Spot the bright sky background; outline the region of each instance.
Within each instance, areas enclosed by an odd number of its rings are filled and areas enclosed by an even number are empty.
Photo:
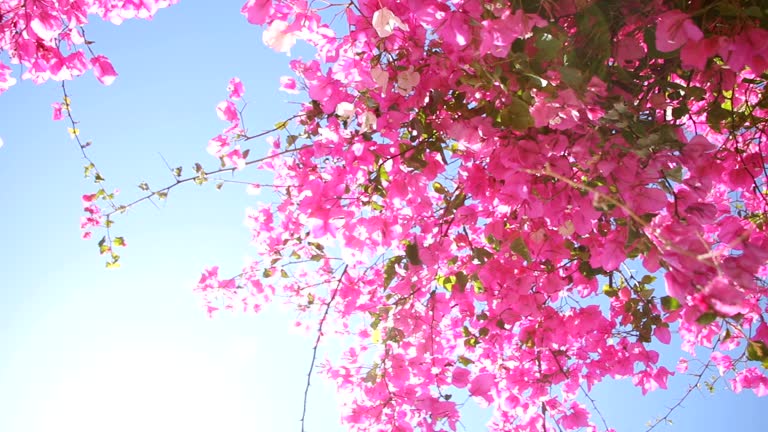
[[[57,82],[38,87],[24,81],[0,97],[0,205],[0,431],[5,432],[242,432],[298,431],[303,393],[314,338],[291,329],[296,314],[287,308],[274,308],[261,315],[222,315],[209,320],[191,291],[203,267],[220,263],[225,273],[235,273],[248,253],[248,233],[242,222],[245,208],[260,198],[246,195],[242,187],[227,185],[220,193],[211,186],[178,188],[159,209],[145,204],[116,221],[115,232],[126,237],[129,247],[123,250],[123,268],[107,271],[94,241],[80,241],[81,194],[96,191],[91,182],[82,178],[83,161],[75,143],[67,135],[65,122],[51,122],[51,103],[62,99]],[[90,75],[67,85],[83,139],[94,141],[90,153],[112,187],[121,187],[123,200],[138,196],[141,180],[159,188],[172,180],[159,154],[173,166],[183,165],[187,173],[196,161],[211,167],[217,162],[205,152],[206,141],[227,125],[217,118],[213,107],[225,97],[228,79],[238,75],[246,85],[246,122],[252,132],[268,128],[293,113],[286,94],[277,92],[279,76],[290,74],[287,57],[262,47],[260,29],[249,25],[238,12],[243,0],[206,2],[188,0],[160,13],[153,22],[129,21],[120,26],[98,23],[89,24],[87,37],[95,41],[94,50],[108,55],[121,75],[111,87],[103,87]],[[768,402],[749,393],[732,395],[721,381],[714,396],[694,394],[674,417],[675,425],[660,430],[698,431],[757,430]],[[602,386],[593,393],[603,413],[618,431],[642,431],[647,421],[665,412],[685,390],[685,381],[672,380],[673,390],[642,399],[639,390],[626,384]],[[315,377],[310,396],[309,432],[339,431],[334,388]],[[465,423],[469,431],[483,430],[484,417],[473,411]],[[254,142],[254,153],[266,143]]]

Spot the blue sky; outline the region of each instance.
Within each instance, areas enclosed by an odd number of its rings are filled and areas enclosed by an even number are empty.
[[[302,399],[313,338],[292,329],[296,313],[278,306],[258,315],[222,315],[209,320],[191,291],[203,267],[220,263],[225,273],[235,273],[248,254],[248,233],[242,222],[245,208],[260,198],[246,195],[242,187],[227,184],[222,191],[192,186],[175,189],[165,204],[140,206],[117,221],[114,229],[128,241],[121,270],[106,270],[94,242],[80,240],[81,195],[95,190],[91,182],[82,178],[83,161],[63,122],[51,122],[51,103],[62,99],[57,82],[36,87],[24,81],[0,97],[0,184],[0,276],[0,432],[205,431],[298,431]],[[247,123],[252,132],[267,129],[293,112],[287,95],[277,91],[279,76],[290,74],[287,57],[262,47],[260,29],[249,25],[238,12],[243,0],[211,2],[185,1],[159,13],[153,22],[129,21],[120,26],[94,22],[87,30],[95,51],[108,55],[121,75],[111,87],[103,87],[91,75],[67,84],[83,139],[94,141],[90,154],[112,187],[120,187],[123,199],[138,197],[141,180],[158,187],[172,181],[160,155],[173,166],[216,165],[205,151],[207,140],[227,125],[216,117],[214,107],[225,97],[228,79],[238,75],[246,85]],[[749,394],[733,395],[720,384],[714,397],[694,395],[674,417],[675,424],[662,430],[756,429],[768,403]],[[646,422],[661,413],[685,391],[685,382],[675,381],[677,388],[642,399],[639,390],[626,383],[601,386],[593,394],[610,423],[621,431],[642,431]],[[315,377],[311,393],[308,431],[340,431],[334,388]],[[482,430],[484,416],[472,410],[466,423],[468,430]],[[253,142],[254,153],[267,143]]]

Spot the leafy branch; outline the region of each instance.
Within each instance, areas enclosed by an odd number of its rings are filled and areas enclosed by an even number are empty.
[[[108,217],[116,213],[124,213],[130,208],[144,201],[149,200],[154,197],[164,199],[168,196],[169,191],[182,184],[190,182],[195,182],[199,184],[206,182],[209,176],[225,173],[230,173],[239,169],[236,166],[223,168],[211,171],[204,170],[200,164],[196,164],[195,169],[196,175],[183,178],[175,175],[180,171],[179,168],[173,169],[174,177],[176,178],[174,183],[154,191],[149,190],[149,186],[145,183],[140,184],[141,189],[149,191],[148,193],[127,204],[119,205],[105,215]],[[262,162],[287,154],[296,152],[311,147],[311,144],[299,147],[289,149],[260,158],[250,160],[245,162],[246,166]],[[275,129],[262,133],[267,134],[273,132],[278,129]]]

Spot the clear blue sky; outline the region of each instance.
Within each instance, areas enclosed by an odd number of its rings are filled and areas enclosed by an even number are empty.
[[[298,431],[304,385],[314,339],[291,330],[296,313],[279,307],[260,315],[206,317],[191,290],[203,267],[221,263],[225,272],[235,273],[248,254],[248,232],[242,224],[244,209],[260,198],[246,195],[242,187],[228,185],[221,191],[191,186],[173,191],[167,204],[141,206],[116,222],[115,231],[128,239],[121,270],[107,271],[93,241],[80,241],[80,195],[93,191],[93,184],[82,178],[83,161],[75,143],[68,138],[65,122],[52,122],[50,104],[61,99],[61,89],[55,82],[36,87],[24,81],[0,97],[0,204],[0,432],[25,432]],[[279,76],[290,74],[287,57],[261,46],[261,30],[248,24],[238,11],[243,0],[198,2],[188,0],[160,13],[153,22],[129,21],[120,26],[93,22],[87,30],[97,52],[108,54],[121,76],[111,87],[103,87],[90,75],[67,85],[83,138],[95,142],[90,153],[112,186],[121,188],[123,198],[137,197],[139,181],[158,187],[171,180],[159,153],[173,166],[216,163],[205,151],[207,140],[227,125],[216,118],[214,106],[226,96],[227,80],[238,75],[246,85],[247,123],[252,132],[268,128],[293,113],[286,94],[277,92]],[[706,431],[729,429],[757,430],[768,403],[747,393],[735,396],[721,386],[714,397],[693,396],[665,430]],[[684,381],[673,381],[677,388],[642,399],[639,390],[627,384],[602,386],[593,393],[609,422],[621,431],[641,431],[646,421],[662,413],[685,391]],[[310,400],[309,431],[339,431],[334,388],[315,378]],[[482,430],[483,416],[473,411],[465,423],[470,431]],[[254,142],[254,153],[266,143]]]

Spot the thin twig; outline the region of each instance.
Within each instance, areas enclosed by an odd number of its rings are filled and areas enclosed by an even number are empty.
[[[307,377],[307,381],[304,394],[302,417],[301,418],[301,432],[305,432],[305,422],[307,407],[309,389],[310,387],[312,374],[316,360],[317,352],[323,333],[323,326],[329,313],[331,306],[337,295],[343,279],[347,271],[348,267],[346,264],[339,278],[338,283],[327,304],[324,312],[319,322],[317,337],[313,349],[313,353]]]
[[[700,374],[698,374],[696,382],[689,386],[688,390],[684,394],[673,406],[669,408],[667,412],[663,417],[657,418],[655,422],[648,427],[645,432],[649,432],[661,423],[668,421],[670,416],[676,409],[682,405],[682,404],[694,390],[699,388],[699,385],[704,375],[711,365],[711,361],[708,361],[705,365],[703,369]]]
[[[137,204],[159,194],[169,191],[179,185],[200,178],[200,174],[182,179],[177,179],[175,183],[158,190],[152,191],[146,195],[135,200],[127,204],[118,206],[112,211],[106,214],[105,216],[110,216],[119,212],[123,212]],[[304,146],[290,149],[261,158],[252,160],[246,162],[245,165],[250,165],[261,162],[283,155],[299,151],[312,146],[310,145],[306,145]],[[207,176],[229,172],[233,172],[238,169],[235,165],[232,167],[222,168],[214,171],[208,172],[203,171],[202,175]]]

